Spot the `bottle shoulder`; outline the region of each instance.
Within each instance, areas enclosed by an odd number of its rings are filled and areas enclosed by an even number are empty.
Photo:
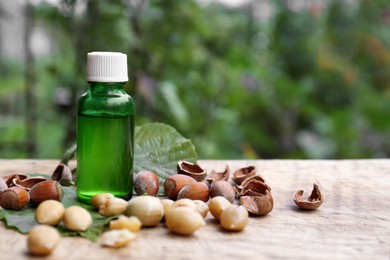
[[[107,114],[109,116],[117,115],[121,116],[132,115],[134,114],[134,101],[131,96],[126,93],[121,93],[91,94],[89,91],[80,97],[78,101],[78,115],[103,115]]]

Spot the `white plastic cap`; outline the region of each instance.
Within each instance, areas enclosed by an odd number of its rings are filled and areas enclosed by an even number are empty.
[[[128,80],[127,59],[127,55],[123,53],[115,52],[91,52],[87,54],[87,82],[127,82]]]

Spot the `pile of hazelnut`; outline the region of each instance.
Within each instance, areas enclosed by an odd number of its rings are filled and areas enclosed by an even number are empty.
[[[134,186],[137,196],[128,201],[108,193],[97,194],[91,198],[91,205],[104,217],[117,217],[109,222],[109,231],[104,232],[100,238],[100,245],[110,247],[123,247],[136,238],[136,234],[142,226],[153,227],[164,221],[166,226],[172,233],[185,236],[191,235],[206,224],[204,218],[210,213],[220,224],[222,229],[229,231],[242,231],[248,223],[250,214],[263,216],[272,211],[274,205],[270,187],[266,184],[263,178],[257,174],[254,165],[238,169],[230,176],[230,169],[228,164],[222,172],[212,171],[208,174],[199,165],[184,161],[180,161],[177,165],[177,173],[166,178],[162,184],[165,194],[168,198],[156,198],[161,184],[156,174],[150,171],[141,171],[135,177]],[[63,195],[62,185],[72,184],[72,177],[70,169],[66,165],[60,164],[53,173],[51,180],[41,177],[29,177],[25,175],[17,174],[0,178],[0,206],[6,209],[15,210],[21,210],[30,202],[37,207],[35,213],[35,219],[39,224],[30,230],[27,239],[28,248],[30,253],[36,255],[46,255],[51,253],[59,243],[60,235],[54,226],[62,222],[67,230],[74,231],[86,231],[92,224],[92,218],[89,212],[81,207],[75,205],[65,209],[61,202]],[[294,194],[294,202],[303,209],[314,209],[319,207],[323,200],[319,187],[314,183],[314,188],[309,198],[304,198],[302,189]]]
[[[55,170],[50,180],[42,176],[32,177],[22,174],[14,174],[0,178],[0,206],[5,209],[12,210],[21,210],[31,203],[36,209],[34,214],[36,222],[40,224],[35,226],[29,231],[27,241],[29,252],[35,255],[48,255],[59,243],[60,239],[60,235],[55,226],[62,222],[65,228],[70,231],[85,231],[92,225],[92,218],[89,212],[85,209],[79,206],[72,206],[65,209],[61,201],[64,195],[62,185],[68,185],[72,184],[72,176],[70,168],[64,164],[60,164]]]

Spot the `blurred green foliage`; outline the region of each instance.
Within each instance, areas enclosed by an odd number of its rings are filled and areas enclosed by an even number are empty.
[[[200,158],[210,159],[249,158],[354,158],[387,157],[390,153],[390,120],[387,114],[390,109],[390,4],[384,0],[363,0],[350,3],[334,0],[325,3],[306,1],[306,5],[298,11],[290,6],[293,1],[253,1],[239,8],[231,8],[218,4],[203,5],[191,0],[109,1],[90,0],[86,1],[62,0],[60,5],[42,3],[34,7],[33,17],[36,24],[48,30],[58,45],[53,56],[35,59],[34,68],[37,74],[38,122],[38,158],[60,157],[65,148],[75,141],[75,102],[77,97],[88,85],[84,82],[86,53],[90,51],[120,51],[128,54],[130,84],[127,89],[137,102],[137,124],[155,121],[168,123],[194,142]],[[11,116],[0,124],[0,157],[15,157],[32,156],[22,150],[23,124],[18,118],[23,116],[23,104],[8,103],[23,94],[23,75],[12,61],[0,60],[2,71],[1,78],[0,103]],[[72,93],[69,105],[59,109],[52,102],[53,93],[58,86],[67,88]],[[265,2],[270,8],[270,15],[261,19]],[[20,142],[19,146],[11,145]]]

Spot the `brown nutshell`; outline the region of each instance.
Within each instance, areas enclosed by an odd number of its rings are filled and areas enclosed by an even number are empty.
[[[295,203],[299,208],[307,210],[311,210],[316,209],[322,205],[323,201],[323,196],[319,187],[316,183],[314,183],[312,192],[310,196],[306,198],[303,198],[303,196],[304,190],[299,190],[294,194],[293,199]]]
[[[203,182],[193,182],[184,187],[179,193],[177,197],[178,201],[180,199],[187,198],[193,200],[200,200],[206,202],[209,200],[209,189],[207,184]]]
[[[253,180],[257,180],[262,182],[265,183],[265,181],[263,177],[259,175],[254,175],[250,177],[249,177],[242,182],[241,185],[242,186],[246,186],[248,182],[252,181]]]
[[[30,199],[30,197],[28,193],[25,189],[18,187],[11,187],[4,191],[0,194],[0,206],[5,209],[14,210],[20,210],[26,206]]]
[[[218,181],[217,181],[212,184],[210,190],[210,197],[212,198],[217,196],[221,196],[226,198],[229,202],[233,203],[233,202],[235,198],[236,192],[232,185],[229,182],[222,180]]]
[[[272,211],[274,203],[273,202],[273,198],[271,193],[271,189],[268,185],[261,181],[257,179],[252,179],[247,182],[241,187],[240,196],[240,202],[250,213],[262,216],[267,214]]]
[[[214,182],[222,180],[227,181],[229,181],[228,180],[230,176],[230,168],[228,164],[227,166],[226,164],[225,169],[223,172],[219,172],[215,171],[214,170],[209,173],[206,180],[210,185]]]
[[[265,215],[272,211],[274,203],[273,202],[273,198],[270,192],[267,190],[265,195],[257,196],[245,196],[245,195],[240,197],[240,201],[241,203],[250,213],[261,216]]]
[[[13,181],[14,185],[25,189],[28,191],[34,186],[38,183],[48,180],[44,177],[33,177],[22,180],[14,178]]]
[[[245,167],[241,168],[234,172],[233,176],[232,177],[233,181],[239,185],[246,179],[252,176],[256,175],[256,171],[254,166],[247,166],[249,167]]]
[[[262,195],[264,195],[266,190],[271,191],[271,189],[267,184],[257,179],[253,178],[244,183],[244,185],[239,186],[240,191],[240,195],[243,196],[244,194],[249,195],[257,196]],[[250,194],[247,193],[249,192]]]
[[[29,191],[31,202],[32,200],[33,204],[38,205],[42,202],[46,200],[54,200],[61,201],[63,197],[63,191],[61,186],[59,182],[50,180],[48,180],[39,183],[33,186],[31,190]]]
[[[2,178],[5,182],[8,187],[10,187],[15,186],[14,182],[15,178],[16,180],[21,181],[28,178],[28,176],[24,174],[13,174],[11,175],[10,175],[2,177]]]
[[[189,176],[180,174],[175,174],[177,175],[172,175],[167,178],[164,183],[164,191],[167,197],[168,196],[171,200],[176,200],[178,194],[182,188],[191,183],[196,182],[196,180]]]
[[[189,176],[193,178],[197,181],[200,182],[204,180],[207,174],[205,170],[201,168],[198,164],[195,163],[195,164],[185,161],[179,161],[177,165],[177,173]]]
[[[56,168],[53,173],[51,177],[52,180],[60,182],[61,185],[68,186],[74,184],[73,181],[72,173],[70,169],[66,164],[62,163],[60,163]]]
[[[156,174],[151,171],[149,171],[145,170],[138,173],[135,178],[134,184],[134,188],[137,194],[138,195],[142,195],[146,194],[152,196],[156,196],[158,192],[159,188],[159,180]]]

